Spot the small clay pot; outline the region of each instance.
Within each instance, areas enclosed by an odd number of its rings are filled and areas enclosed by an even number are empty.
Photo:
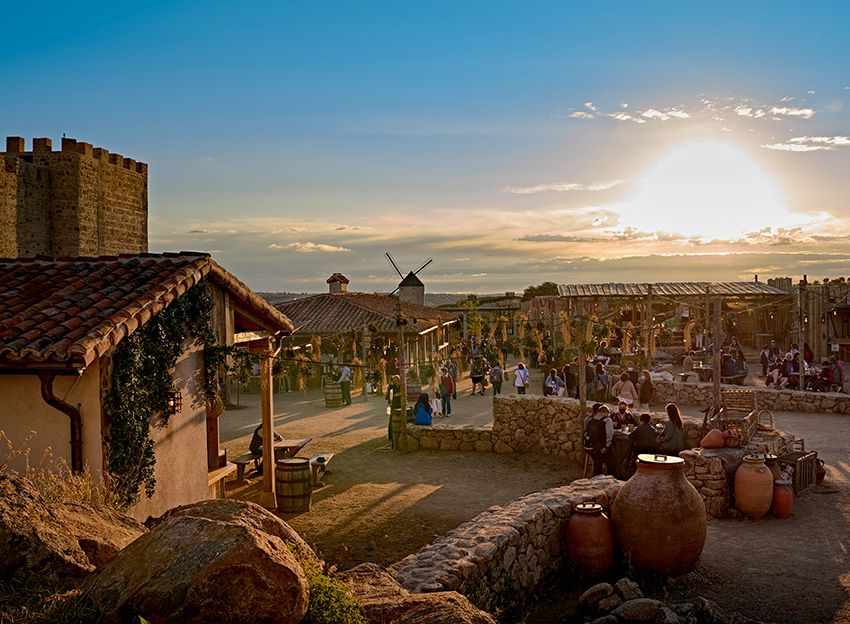
[[[740,446],[742,442],[742,436],[736,432],[728,431],[723,432],[725,446],[735,448]]]
[[[772,508],[773,515],[778,518],[787,518],[792,514],[794,505],[794,496],[790,481],[785,479],[779,479],[774,481]]]
[[[584,579],[590,581],[604,577],[612,567],[614,555],[614,541],[612,525],[607,515],[603,513],[601,505],[594,503],[578,503],[568,521],[566,535],[566,550],[579,575]]]

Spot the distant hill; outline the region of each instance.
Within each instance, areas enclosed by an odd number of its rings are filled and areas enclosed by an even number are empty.
[[[435,307],[452,304],[456,302],[466,300],[468,295],[464,293],[425,293],[425,305]],[[264,292],[258,292],[258,294],[272,304],[303,298],[317,293]],[[495,294],[481,294],[477,295],[479,299],[484,299],[492,297],[499,297],[504,295],[504,293],[497,293]]]

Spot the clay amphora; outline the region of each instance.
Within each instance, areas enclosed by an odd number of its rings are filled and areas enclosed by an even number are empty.
[[[763,455],[747,455],[743,459],[735,474],[734,487],[735,505],[738,511],[754,520],[759,520],[770,510],[773,493],[773,476],[770,470],[765,464]]]
[[[778,518],[786,518],[790,516],[793,511],[794,501],[794,496],[790,481],[786,479],[779,479],[774,481],[772,507],[773,515]]]
[[[773,477],[774,481],[782,479],[782,476],[779,468],[778,457],[774,454],[765,454],[764,457],[765,464],[771,472]]]
[[[740,434],[736,432],[728,431],[728,430],[722,433],[724,438],[725,446],[732,447],[737,447],[741,445],[742,439]]]
[[[602,511],[601,505],[594,503],[581,503],[576,505],[573,513],[569,518],[566,535],[566,550],[578,573],[583,579],[592,581],[603,577],[610,569],[613,563],[614,551],[613,532],[610,520]]]
[[[703,437],[699,445],[704,448],[723,448],[725,444],[725,440],[723,432],[718,429],[712,429]]]
[[[684,459],[663,455],[642,454],[638,456],[636,473],[623,485],[612,506],[612,519],[617,543],[630,565],[638,572],[653,572],[674,575],[686,573],[696,566],[704,546],[706,537],[706,513],[702,497],[684,475]]]

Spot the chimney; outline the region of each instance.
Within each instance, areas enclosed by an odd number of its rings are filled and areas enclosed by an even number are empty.
[[[409,272],[399,285],[399,300],[403,303],[410,303],[424,306],[424,302],[425,286],[413,272]]]
[[[329,293],[334,294],[346,293],[349,281],[345,276],[340,273],[335,273],[326,280],[329,286]]]

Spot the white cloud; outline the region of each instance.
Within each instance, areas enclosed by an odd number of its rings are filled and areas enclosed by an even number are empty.
[[[794,137],[785,142],[775,143],[762,145],[763,148],[779,151],[800,152],[827,151],[833,151],[839,148],[843,148],[850,147],[850,137],[846,136],[803,136],[801,137]]]
[[[809,119],[814,116],[815,112],[812,108],[794,108],[785,106],[783,107],[772,107],[769,112],[776,117],[797,117],[805,119]]]
[[[595,106],[593,102],[589,101],[584,103],[585,107],[594,112],[595,113],[599,111],[598,107]]]
[[[650,108],[642,112],[640,116],[651,119],[658,119],[663,121],[668,120],[670,116],[658,110]]]
[[[573,118],[586,119],[595,119],[595,115],[582,111],[573,111],[569,116]]]
[[[502,189],[502,192],[514,194],[533,194],[547,192],[597,191],[602,191],[611,189],[623,183],[623,180],[613,180],[611,181],[590,184],[574,183],[560,183],[542,184],[528,187],[506,186]]]
[[[286,244],[279,244],[275,243],[268,245],[268,249],[281,250],[293,250],[297,252],[308,253],[322,252],[329,253],[333,253],[348,252],[352,250],[345,247],[321,243],[305,242],[294,242]]]
[[[609,113],[605,115],[618,121],[631,121],[640,124],[647,123],[644,119],[639,118],[623,112],[619,112],[615,113]]]

